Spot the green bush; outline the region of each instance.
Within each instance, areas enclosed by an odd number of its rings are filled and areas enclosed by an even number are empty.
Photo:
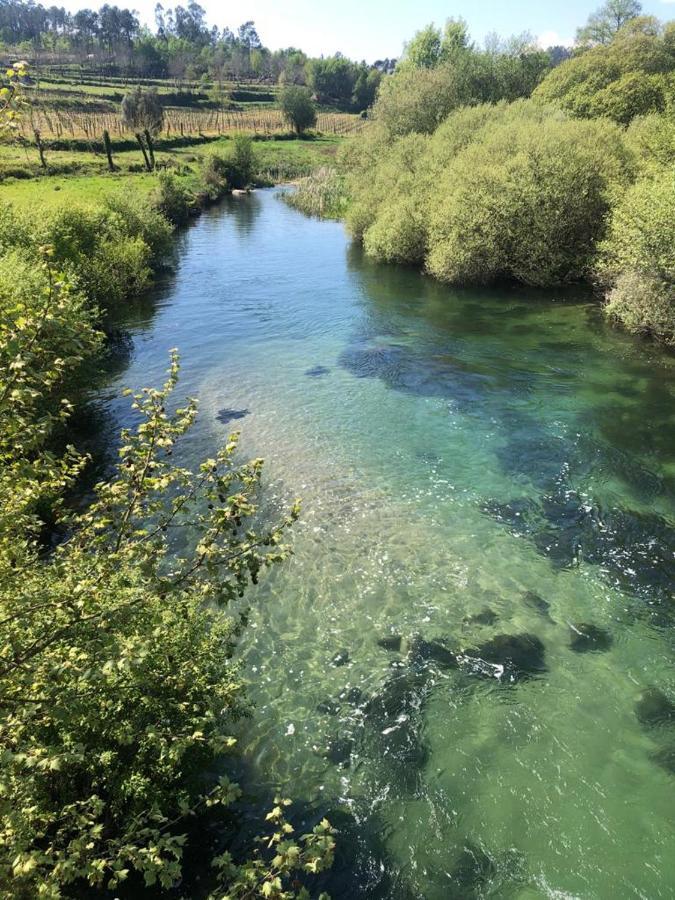
[[[665,168],[675,165],[675,118],[671,115],[650,114],[646,116],[638,117],[633,120],[626,132],[626,141],[628,146],[634,154],[639,168],[646,173],[660,172]]]
[[[157,249],[166,238],[166,230],[155,221],[155,228],[142,226],[132,213],[129,222],[124,217],[122,204],[116,212],[110,207],[63,207],[54,212],[41,229],[40,241],[53,247],[55,261],[66,270],[92,303],[105,311],[119,306],[129,297],[136,296],[149,286],[152,272],[153,249],[144,239],[144,235],[152,231],[157,240]]]
[[[150,261],[153,266],[160,264],[172,248],[173,230],[167,218],[146,198],[132,198],[115,193],[105,198],[105,208],[116,216],[119,230],[134,238],[140,238],[150,249]]]
[[[669,168],[653,177],[641,179],[628,191],[613,212],[607,238],[600,247],[596,273],[607,289],[607,313],[632,332],[650,334],[672,342],[675,331],[675,199],[675,168]]]
[[[174,175],[162,172],[158,177],[158,187],[155,193],[154,202],[159,212],[173,225],[179,225],[185,223],[189,218],[193,208],[193,203],[190,194]]]
[[[608,122],[582,122],[569,119],[564,113],[531,101],[464,108],[449,115],[431,137],[412,133],[391,142],[379,131],[359,143],[359,149],[348,151],[350,205],[346,219],[353,234],[363,241],[367,254],[383,260],[425,264],[430,273],[443,280],[462,283],[487,283],[504,277],[539,286],[577,280],[588,273],[596,242],[603,236],[605,219],[614,195],[628,183],[632,159],[618,127]]]
[[[637,116],[664,110],[672,94],[675,69],[675,48],[670,29],[660,27],[655,20],[645,17],[629,21],[620,30],[611,43],[592,47],[574,56],[551,71],[537,88],[532,96],[547,102],[556,103],[577,116],[587,118],[606,116],[625,124]]]
[[[606,313],[612,319],[618,322],[631,333],[646,335],[671,344],[675,343],[675,287],[670,283],[637,271],[627,271],[618,276],[613,286],[606,294]]]
[[[390,137],[401,136],[413,132],[429,134],[434,132],[440,123],[456,108],[473,100],[463,72],[453,65],[442,65],[435,68],[404,68],[382,82],[373,113],[374,120],[382,126]]]
[[[445,281],[486,283],[503,277],[534,285],[546,285],[578,280],[588,273],[595,244],[603,235],[605,217],[609,209],[613,190],[628,181],[628,159],[618,129],[605,122],[578,122],[561,120],[552,115],[534,129],[527,117],[484,129],[479,138],[459,154],[446,168],[430,206],[430,250],[427,262],[430,272]]]

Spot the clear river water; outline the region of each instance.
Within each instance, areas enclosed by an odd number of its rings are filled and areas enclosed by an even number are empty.
[[[588,295],[512,288],[455,291],[409,269],[369,263],[338,223],[314,221],[288,208],[272,190],[234,198],[204,214],[179,240],[175,266],[128,323],[134,346],[122,370],[112,374],[100,398],[116,426],[132,421],[119,389],[161,382],[171,346],[182,352],[180,395],[198,396],[201,416],[182,453],[188,462],[211,454],[233,428],[242,430],[242,454],[265,456],[267,498],[303,498],[303,514],[293,536],[294,558],[267,577],[256,593],[240,656],[256,711],[240,730],[249,784],[294,797],[299,816],[325,812],[340,831],[337,865],[324,884],[334,898],[648,898],[675,897],[675,669],[673,662],[675,515],[675,357],[608,327]]]

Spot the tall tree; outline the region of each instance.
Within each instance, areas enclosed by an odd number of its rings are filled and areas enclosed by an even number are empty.
[[[589,18],[586,25],[577,31],[577,42],[582,45],[597,44],[609,44],[617,33],[626,22],[639,16],[642,10],[640,0],[607,0],[604,5],[594,12]]]

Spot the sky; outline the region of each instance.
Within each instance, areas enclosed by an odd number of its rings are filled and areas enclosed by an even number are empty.
[[[272,49],[295,46],[314,56],[329,55],[339,51],[351,58],[368,61],[399,56],[404,43],[419,29],[431,22],[441,24],[450,16],[462,16],[468,23],[472,37],[480,43],[491,30],[503,36],[528,31],[538,38],[542,46],[571,43],[576,30],[604,0],[560,0],[554,3],[531,0],[457,0],[449,3],[440,0],[305,0],[198,0],[206,10],[209,23],[234,29],[244,21],[254,20],[264,44]],[[675,0],[643,0],[643,12],[666,20],[675,17]],[[110,0],[120,6],[134,8],[143,22],[153,24],[155,0]],[[70,1],[63,4],[72,11],[100,6],[98,0]],[[163,0],[164,7],[175,5],[175,0]]]

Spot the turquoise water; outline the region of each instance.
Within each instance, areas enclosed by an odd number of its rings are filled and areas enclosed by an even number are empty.
[[[337,224],[306,219],[266,191],[231,199],[203,216],[181,239],[175,268],[132,322],[133,350],[125,370],[111,380],[103,398],[118,424],[129,420],[119,389],[160,382],[171,346],[179,346],[184,367],[180,393],[199,397],[201,416],[184,452],[189,460],[210,454],[233,427],[242,429],[242,452],[267,458],[266,495],[274,502],[301,495],[305,510],[294,536],[295,556],[260,587],[241,654],[256,712],[240,734],[251,784],[292,795],[302,816],[324,811],[340,829],[340,856],[326,886],[335,897],[657,898],[675,896],[675,723],[673,658],[675,513],[675,405],[672,356],[606,327],[589,297],[514,289],[454,291],[409,270],[369,263]]]

